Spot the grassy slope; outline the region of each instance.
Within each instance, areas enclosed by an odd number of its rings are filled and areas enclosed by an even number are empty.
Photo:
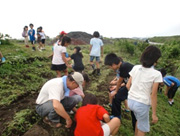
[[[173,135],[178,136],[179,133],[180,135],[180,128],[179,130],[180,122],[180,95],[179,91],[178,91],[175,98],[175,105],[172,107],[169,106],[167,102],[167,98],[162,94],[158,94],[158,107],[157,112],[159,119],[159,120],[158,124],[154,125],[151,126],[151,132],[146,135],[153,136],[169,136]],[[12,60],[18,60],[21,58],[37,57],[38,56],[45,58],[49,55],[51,54],[51,47],[49,46],[45,47],[48,49],[44,52],[32,52],[31,49],[26,48],[22,45],[18,44],[15,44],[15,46],[4,46],[0,45],[1,46],[1,50],[4,55],[6,58],[8,63]],[[140,56],[141,52],[137,52],[135,56],[130,55],[125,52],[126,51],[121,48],[121,50],[118,46],[112,45],[108,45],[110,46],[105,46],[105,52],[107,53],[112,52],[116,52],[118,55],[123,57],[124,61],[128,61],[134,64],[138,64],[138,57],[136,56]],[[133,135],[131,124],[130,114],[128,113],[123,112],[122,115],[123,117],[121,126],[118,135],[125,136],[129,136]],[[42,69],[49,73],[49,71],[52,77],[56,75],[55,74],[49,70],[50,65],[50,60],[48,61],[40,61],[36,60],[35,64],[27,65],[26,68],[31,68],[35,71],[31,71],[28,73],[31,73],[34,77],[39,71],[40,73]],[[88,56],[88,47],[86,46],[82,46],[82,50],[84,55],[84,60],[83,60],[85,64],[88,64],[89,57]],[[102,79],[106,79],[102,76],[103,77],[99,80],[101,81],[97,80],[99,82],[92,82],[92,84],[89,89],[89,91],[97,87],[98,83],[107,83]],[[19,76],[24,72],[23,70],[24,64],[23,67],[19,64],[19,68],[16,73],[18,77]],[[35,89],[37,89],[49,78],[45,78],[41,77],[42,78],[39,78],[39,86]],[[99,92],[100,93],[94,92],[97,96],[99,96],[107,98],[108,97],[103,95],[107,95],[107,93]],[[1,77],[1,81],[11,81],[10,76],[6,76],[5,80]],[[69,53],[72,53],[73,46],[69,46]],[[106,69],[105,68],[102,72],[104,74],[109,73],[109,69],[107,73]],[[38,77],[35,77],[33,82],[31,83],[36,83],[36,79],[38,79]],[[179,71],[179,69],[176,74],[180,79]],[[43,66],[38,66],[40,62]],[[2,98],[4,98],[1,93],[0,96]],[[1,70],[3,69],[2,68],[5,64],[1,66]],[[29,84],[29,80],[25,86]],[[9,88],[11,84],[12,83],[9,83]],[[11,66],[7,66],[7,70],[9,67]],[[90,70],[86,72],[90,73]],[[2,88],[0,91],[3,92]],[[20,85],[16,87],[21,87]],[[9,91],[8,86],[6,92],[8,89]],[[30,89],[31,93],[32,89]],[[23,78],[22,81],[23,83]],[[8,84],[3,84],[6,85]]]

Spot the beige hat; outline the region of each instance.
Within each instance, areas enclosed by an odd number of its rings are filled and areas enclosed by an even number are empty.
[[[83,75],[82,74],[78,72],[74,72],[72,75],[73,78],[79,86],[82,91],[83,89],[82,85],[84,81]]]

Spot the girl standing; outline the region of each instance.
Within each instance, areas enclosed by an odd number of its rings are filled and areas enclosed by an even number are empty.
[[[71,67],[68,63],[66,57],[65,58],[66,48],[71,43],[71,39],[69,37],[65,36],[64,36],[61,43],[59,43],[59,42],[54,45],[53,57],[52,61],[52,65],[51,70],[55,70],[57,74],[57,77],[61,77],[61,72],[64,72],[64,75],[68,75],[67,67]]]
[[[27,47],[29,47],[28,42],[28,26],[25,26],[23,31],[22,36],[26,39],[24,40],[25,44],[25,47],[29,48]]]

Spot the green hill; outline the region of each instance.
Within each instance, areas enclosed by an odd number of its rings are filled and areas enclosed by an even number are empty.
[[[23,44],[18,41],[9,41],[13,44],[8,45],[6,44],[0,45],[0,49],[7,61],[3,64],[0,65],[0,128],[0,135],[6,136],[7,135],[31,135],[40,134],[55,136],[73,136],[74,125],[71,129],[67,129],[64,127],[57,129],[53,129],[43,123],[42,119],[35,113],[35,103],[39,90],[46,81],[57,76],[54,72],[50,70],[51,61],[48,57],[52,52],[52,46],[46,46],[46,50],[42,52],[36,51],[32,53],[31,48],[25,48]],[[151,125],[151,131],[146,135],[151,136],[179,136],[180,132],[180,88],[175,97],[175,103],[171,108],[167,102],[167,97],[162,93],[158,93],[158,101],[157,114],[159,118],[159,122],[155,125]],[[84,57],[83,61],[85,65],[85,72],[89,74],[91,81],[85,91],[95,94],[98,98],[101,105],[105,107],[110,113],[111,111],[108,105],[108,83],[115,75],[115,73],[102,64],[102,75],[99,77],[95,77],[91,74],[92,70],[88,63],[89,63],[89,45],[83,45],[81,46]],[[134,40],[128,39],[117,39],[111,44],[104,46],[104,53],[107,54],[113,52],[122,57],[124,61],[130,62],[134,64],[139,64],[139,59],[142,52],[148,44],[139,40],[135,45]],[[174,40],[168,40],[169,44],[161,45],[156,45],[161,49],[162,55],[161,59],[158,62],[157,69],[165,67],[169,74],[176,76],[180,79],[180,52],[179,54],[180,45],[174,42]],[[122,111],[122,123],[117,136],[133,136],[133,132],[131,124],[131,118],[130,113]],[[74,45],[68,46],[68,53],[72,55]],[[162,41],[153,41],[157,43]],[[178,42],[179,37],[177,37]]]

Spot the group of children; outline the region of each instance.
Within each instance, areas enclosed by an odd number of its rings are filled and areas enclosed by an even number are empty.
[[[148,46],[142,54],[140,59],[141,65],[134,65],[128,62],[124,62],[122,58],[113,53],[108,54],[105,58],[104,63],[112,69],[117,72],[117,77],[112,81],[111,81],[109,90],[110,92],[109,99],[110,97],[110,103],[112,107],[112,115],[109,117],[106,110],[97,104],[95,96],[88,94],[83,100],[82,107],[77,110],[76,117],[77,125],[75,131],[75,136],[87,134],[88,136],[87,132],[91,135],[103,135],[102,132],[106,133],[103,128],[101,129],[97,127],[94,128],[94,126],[99,126],[103,125],[98,121],[103,120],[111,124],[108,128],[108,133],[114,135],[117,131],[120,125],[120,122],[116,124],[110,123],[108,118],[115,119],[121,119],[121,102],[124,101],[125,103],[125,111],[131,111],[132,121],[132,125],[134,129],[136,136],[144,136],[146,132],[150,132],[149,117],[150,105],[152,108],[152,123],[157,123],[158,119],[156,112],[157,102],[157,93],[159,85],[162,85],[163,81],[167,88],[165,93],[168,97],[169,103],[172,106],[174,102],[173,98],[177,90],[180,85],[180,81],[176,78],[172,76],[168,76],[164,77],[166,72],[162,70],[158,71],[155,68],[161,55],[161,51],[155,46]],[[80,53],[81,48],[77,46],[74,49],[74,53],[70,57],[66,56],[66,47],[71,43],[71,39],[65,35],[55,43],[53,53],[52,65],[51,69],[57,71],[57,77],[61,77],[62,70],[66,76],[68,73],[66,68],[73,68],[74,71],[82,72],[84,69],[83,61],[82,60],[83,56],[81,52]],[[97,75],[100,75],[100,66],[99,64],[101,55],[103,58],[103,43],[99,36],[99,32],[94,32],[93,36],[95,37],[90,40],[90,63],[93,69],[93,73],[97,73]],[[67,62],[70,60],[74,60],[74,65],[72,66]],[[97,70],[93,63],[94,58],[96,60],[96,64]],[[113,124],[116,126],[110,126]],[[89,120],[89,115],[91,117]],[[114,122],[114,120],[111,121]]]
[[[25,41],[25,45],[28,49],[29,46],[28,43],[29,39],[28,41],[28,35],[30,40],[30,41],[32,45],[32,51],[36,51],[35,44],[36,39],[35,34],[36,36],[35,31],[33,28],[35,26],[32,24],[29,25],[30,29],[28,32],[28,26],[25,26],[23,30],[22,37],[23,37],[25,38],[24,43]],[[46,36],[44,32],[42,27],[38,27],[37,30],[37,41],[39,45],[38,48],[38,50],[42,52],[42,50],[46,49],[45,48],[45,42]]]
[[[60,35],[60,37],[58,41],[54,44],[53,49],[52,60],[52,64],[51,69],[56,71],[57,75],[57,77],[61,77],[61,71],[62,73],[63,71],[66,76],[68,73],[67,68],[71,68],[75,71],[81,72],[84,70],[83,57],[82,53],[81,52],[81,48],[77,46],[74,48],[74,52],[70,57],[67,53],[67,51],[66,49],[71,42],[71,40],[63,30]],[[95,31],[93,35],[95,37],[91,39],[90,44],[90,63],[93,69],[93,73],[97,73],[97,75],[100,75],[100,56],[103,56],[103,43],[101,39],[98,37],[100,36],[99,32]],[[70,65],[69,63],[70,59],[74,61],[74,65]],[[96,65],[97,69],[96,70],[94,63],[93,65],[93,60],[96,59]]]

